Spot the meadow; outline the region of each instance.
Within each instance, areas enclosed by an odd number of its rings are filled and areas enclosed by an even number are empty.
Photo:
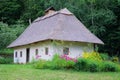
[[[20,65],[22,64],[0,64],[0,80],[120,80],[120,72],[93,72],[95,73],[87,72],[79,72],[72,70],[57,70],[41,69],[37,69],[33,68],[33,66],[29,64],[23,65],[25,64]]]

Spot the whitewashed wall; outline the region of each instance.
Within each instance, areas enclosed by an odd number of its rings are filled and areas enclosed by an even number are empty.
[[[21,48],[16,48],[14,51],[14,63],[26,63],[26,51],[25,47],[19,47]],[[20,51],[22,51],[22,57],[20,57]],[[15,53],[17,52],[17,57],[15,57]]]
[[[33,59],[37,59],[36,58],[35,50],[38,49],[38,55],[42,57],[38,57],[41,59],[43,59],[47,60],[52,59],[53,52],[53,48],[49,40],[48,42],[46,42],[35,44],[30,47],[30,63]],[[46,46],[48,49],[48,55],[45,54],[45,50]]]
[[[52,59],[53,55],[54,55],[53,50],[52,43],[51,45],[50,41],[44,41],[46,42],[41,42],[29,45],[25,46],[21,46],[21,47],[14,48],[14,63],[26,63],[26,49],[29,48],[30,49],[29,56],[29,62],[31,62],[35,60],[36,60],[36,55],[35,50],[38,49],[38,56],[42,56],[38,58],[41,59],[49,60]],[[46,46],[49,50],[47,51],[49,51],[48,55],[45,54],[45,50]],[[18,56],[16,59],[15,55],[15,53],[16,51]],[[22,57],[20,57],[20,51],[22,51]]]
[[[88,43],[74,42],[63,42],[59,45],[53,45],[54,51],[54,53],[57,53],[61,55],[63,54],[63,48],[65,47],[69,48],[69,55],[67,55],[73,58],[82,57],[84,51],[85,51],[89,52],[94,50],[93,45],[94,44]],[[59,43],[59,42],[58,41],[58,43]]]
[[[36,55],[35,50],[38,49],[38,55],[42,57],[39,57],[39,59],[51,60],[54,54],[57,54],[55,53],[62,55],[63,53],[63,48],[65,47],[69,48],[70,52],[69,56],[73,58],[80,57],[81,57],[83,52],[86,51],[92,51],[93,49],[93,44],[84,43],[76,42],[62,42],[62,43],[59,41],[54,42],[56,43],[55,45],[53,42],[49,41],[43,41],[45,42],[41,42],[25,46],[18,47],[14,49],[14,63],[17,63],[18,60],[18,63],[26,63],[26,48],[30,48],[30,53],[29,62],[36,60]],[[45,54],[45,47],[48,47],[48,55]],[[16,50],[18,54],[18,56],[19,57],[15,58],[15,54]],[[20,51],[22,51],[22,57],[20,57]]]

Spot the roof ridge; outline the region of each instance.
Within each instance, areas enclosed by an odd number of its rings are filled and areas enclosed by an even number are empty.
[[[32,22],[34,23],[35,22],[39,22],[40,21],[48,18],[56,15],[60,13],[54,13],[54,14],[47,16],[40,17],[40,19],[37,18],[37,19]]]
[[[63,8],[65,9],[62,9],[58,11],[54,12],[50,14],[44,15],[46,16],[38,17],[35,21],[34,19],[33,23],[36,22],[49,18],[58,14],[64,14],[69,15],[73,15],[73,13],[71,13],[67,8]]]

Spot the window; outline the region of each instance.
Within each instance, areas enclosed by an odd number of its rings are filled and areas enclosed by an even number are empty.
[[[15,52],[15,57],[17,57],[17,52]]]
[[[38,49],[36,49],[35,52],[36,55],[38,55]]]
[[[22,51],[20,51],[20,57],[22,57]]]
[[[45,50],[45,54],[48,55],[48,47],[46,47]]]
[[[66,48],[66,46],[63,50],[63,54],[68,55],[69,55],[69,48]]]

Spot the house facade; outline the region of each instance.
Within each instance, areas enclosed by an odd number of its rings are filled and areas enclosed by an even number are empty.
[[[86,51],[91,51],[95,50],[93,48],[93,44],[88,43],[74,42],[66,42],[56,41],[54,42],[50,40],[45,41],[41,42],[40,42],[33,44],[22,46],[14,48],[14,63],[24,63],[31,62],[35,60],[41,59],[50,60],[53,58],[54,54],[62,55],[65,54],[71,57],[72,58],[82,57],[83,52]]]
[[[63,55],[64,54],[69,56],[73,58],[82,57],[83,52],[86,51],[93,51],[94,49],[94,44],[104,44],[104,43],[87,29],[72,13],[68,10],[66,8],[59,11],[54,11],[53,8],[51,8],[46,11],[47,12],[45,16],[37,18],[19,37],[7,47],[15,49],[14,50],[14,63],[25,63],[40,59],[51,60],[55,54]]]

